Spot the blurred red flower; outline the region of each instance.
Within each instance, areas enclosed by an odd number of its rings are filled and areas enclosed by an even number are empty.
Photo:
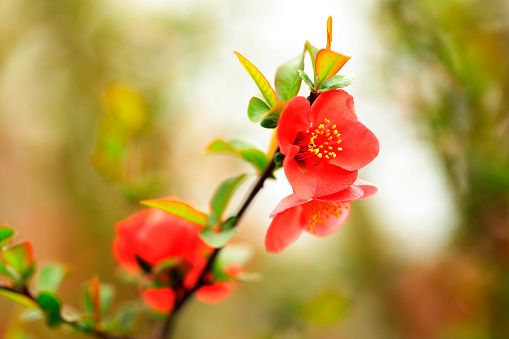
[[[267,252],[273,253],[277,253],[281,252],[294,242],[298,240],[301,235],[305,231],[317,237],[325,237],[330,235],[340,229],[346,222],[350,214],[351,201],[363,199],[373,195],[378,191],[377,187],[361,179],[357,179],[354,184],[341,191],[334,194],[320,197],[308,198],[302,198],[295,194],[288,196],[281,201],[270,216],[274,218],[267,231],[265,239],[265,245]]]
[[[156,268],[167,261],[171,264],[160,273],[150,271],[140,286],[141,294],[146,303],[153,309],[160,312],[170,312],[173,307],[178,289],[188,291],[194,288],[207,264],[207,259],[214,249],[206,244],[198,234],[203,228],[202,226],[154,208],[149,210],[142,210],[124,220],[117,223],[116,228],[117,235],[113,244],[113,252],[116,259],[123,268],[135,275],[142,275],[145,266]],[[216,281],[210,273],[205,280],[205,285],[200,287],[197,291],[197,296],[200,300],[208,302],[216,302],[222,300],[232,291],[235,284],[232,279],[228,281]],[[224,271],[228,277],[233,278],[241,269],[227,267]]]
[[[296,97],[289,101],[282,113],[278,124],[277,139],[281,153],[285,155],[283,166],[286,176],[296,195],[302,198],[310,198],[316,196],[324,196],[338,192],[353,184],[357,177],[357,171],[369,163],[379,154],[379,142],[373,133],[358,121],[354,108],[353,98],[343,90],[332,90],[321,94],[311,106],[308,100],[303,97]]]

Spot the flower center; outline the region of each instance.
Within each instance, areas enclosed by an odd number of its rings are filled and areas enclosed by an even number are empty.
[[[296,140],[296,145],[300,146],[300,150],[295,159],[303,162],[318,158],[324,160],[329,160],[337,157],[336,151],[340,151],[343,149],[339,145],[341,142],[340,137],[341,135],[336,128],[336,124],[331,124],[330,120],[326,118],[323,123],[319,124],[311,133]]]
[[[330,219],[331,216],[339,218],[343,212],[342,209],[344,208],[348,209],[350,207],[339,203],[322,202],[322,201],[313,200],[308,203],[308,231],[312,231],[315,233],[317,233],[314,227],[317,225],[324,225],[326,220]]]

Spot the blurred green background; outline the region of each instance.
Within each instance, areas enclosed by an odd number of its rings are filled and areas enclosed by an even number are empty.
[[[306,39],[320,48],[326,43],[325,19],[333,15],[333,49],[353,57],[342,71],[360,76],[347,90],[355,97],[358,116],[380,137],[381,155],[360,174],[381,187],[381,192],[370,200],[354,203],[352,216],[345,228],[327,239],[304,238],[280,255],[266,255],[262,245],[271,210],[290,190],[282,173],[263,190],[244,221],[234,242],[251,244],[256,254],[246,270],[263,273],[262,282],[242,285],[226,301],[214,306],[192,301],[183,312],[176,337],[188,339],[224,338],[509,339],[509,62],[509,2],[501,0],[329,1],[257,1],[103,0],[75,1],[53,0],[5,0],[0,3],[0,221],[18,229],[17,240],[32,240],[39,263],[58,261],[73,267],[73,275],[62,284],[61,293],[66,303],[79,308],[83,284],[95,273],[118,287],[117,304],[135,297],[136,291],[122,281],[111,253],[115,223],[141,208],[138,200],[175,195],[204,207],[220,180],[249,168],[235,159],[205,155],[204,148],[215,136],[246,138],[266,149],[271,133],[248,122],[245,110],[256,89],[231,51],[240,51],[272,81],[276,66],[300,52]],[[22,309],[0,298],[0,338],[82,338],[78,334],[46,329],[42,321],[27,323],[17,320]],[[150,327],[139,321],[142,330]]]

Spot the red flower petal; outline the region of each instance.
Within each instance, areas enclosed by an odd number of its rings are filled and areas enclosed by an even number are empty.
[[[360,122],[356,122],[351,124],[337,127],[341,134],[341,144],[342,151],[337,151],[337,158],[331,159],[331,163],[341,167],[347,170],[357,170],[365,166],[375,159],[379,152],[379,144],[378,140],[374,134]]]
[[[323,196],[335,193],[347,188],[354,183],[357,177],[358,173],[357,171],[347,171],[340,167],[324,162],[322,162],[317,165],[311,164],[310,163],[306,164],[306,173],[304,174],[299,171],[300,175],[305,177],[314,179],[316,188],[312,196]],[[289,182],[290,178],[288,178]]]
[[[278,253],[282,251],[297,240],[307,226],[306,220],[302,211],[302,205],[289,209],[279,214],[277,214],[271,223],[267,231],[265,239],[265,247],[268,253]]]
[[[328,203],[329,207],[332,211],[328,212],[324,210],[320,211],[319,221],[310,228],[306,229],[306,231],[314,236],[319,237],[326,237],[330,235],[340,229],[347,221],[349,217],[350,213],[351,201],[339,203]],[[310,203],[308,203],[303,206],[304,211],[310,220],[315,212],[311,211],[310,206],[309,208]]]
[[[289,157],[285,157],[283,164],[283,168],[288,181],[292,187],[294,191],[294,193],[304,198],[314,196],[316,189],[316,180],[302,172],[302,168],[297,162],[294,158]]]
[[[279,119],[277,133],[278,146],[279,146],[282,154],[288,155],[291,146],[293,146],[298,134],[302,132],[304,133],[308,131],[310,126],[309,118],[310,108],[310,103],[305,97],[295,97],[288,102]]]
[[[314,127],[324,122],[326,118],[338,125],[351,123],[357,121],[357,116],[355,112],[353,97],[343,90],[336,90],[328,91],[319,95],[319,96],[311,107],[311,112],[309,118]]]
[[[201,287],[197,290],[196,294],[196,298],[202,302],[211,303],[216,303],[221,301],[227,297],[234,290],[236,286],[236,282],[220,282],[210,285]]]
[[[153,288],[148,288],[140,293],[142,297],[149,307],[156,311],[163,313],[168,313],[173,309],[175,297],[175,294],[173,290],[169,288],[163,288],[159,289]]]
[[[271,212],[270,217],[272,218],[288,209],[292,208],[296,206],[301,205],[311,200],[311,198],[302,198],[295,194],[292,194],[282,199],[273,211]]]
[[[372,196],[377,193],[379,189],[377,186],[370,183],[366,181],[361,179],[357,179],[354,185],[358,186],[362,189],[364,193],[362,197],[356,200],[360,200],[365,199]]]

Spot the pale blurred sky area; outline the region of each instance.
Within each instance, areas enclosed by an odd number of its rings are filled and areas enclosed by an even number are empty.
[[[389,89],[384,86],[384,79],[391,76],[383,68],[384,63],[390,62],[391,54],[384,46],[376,28],[377,15],[374,11],[375,0],[345,1],[261,0],[257,1],[209,0],[178,1],[164,0],[116,0],[118,6],[129,4],[129,10],[137,12],[169,11],[186,16],[192,8],[201,7],[218,22],[217,40],[199,81],[189,78],[189,84],[181,83],[182,88],[194,88],[182,94],[192,108],[191,128],[196,128],[205,143],[223,131],[225,137],[246,137],[266,148],[270,133],[248,125],[246,115],[238,113],[245,111],[250,97],[257,94],[255,86],[231,51],[238,51],[253,63],[272,81],[277,66],[300,52],[306,39],[321,49],[326,43],[325,23],[330,14],[333,18],[333,50],[353,57],[340,73],[355,73],[359,78],[346,90],[355,97],[358,118],[376,133],[381,143],[381,153],[374,162],[361,171],[361,177],[380,186],[381,190],[377,196],[362,203],[367,204],[376,218],[380,234],[393,244],[395,255],[419,260],[437,253],[445,246],[457,217],[441,166],[430,145],[419,137],[419,132],[409,119],[411,115],[401,103],[397,103]],[[266,215],[280,199],[292,191],[280,172],[278,184],[269,184],[251,213]],[[322,240],[308,243],[302,239],[298,246],[320,246]],[[259,227],[260,238],[265,230]],[[304,88],[300,95],[308,95]]]

